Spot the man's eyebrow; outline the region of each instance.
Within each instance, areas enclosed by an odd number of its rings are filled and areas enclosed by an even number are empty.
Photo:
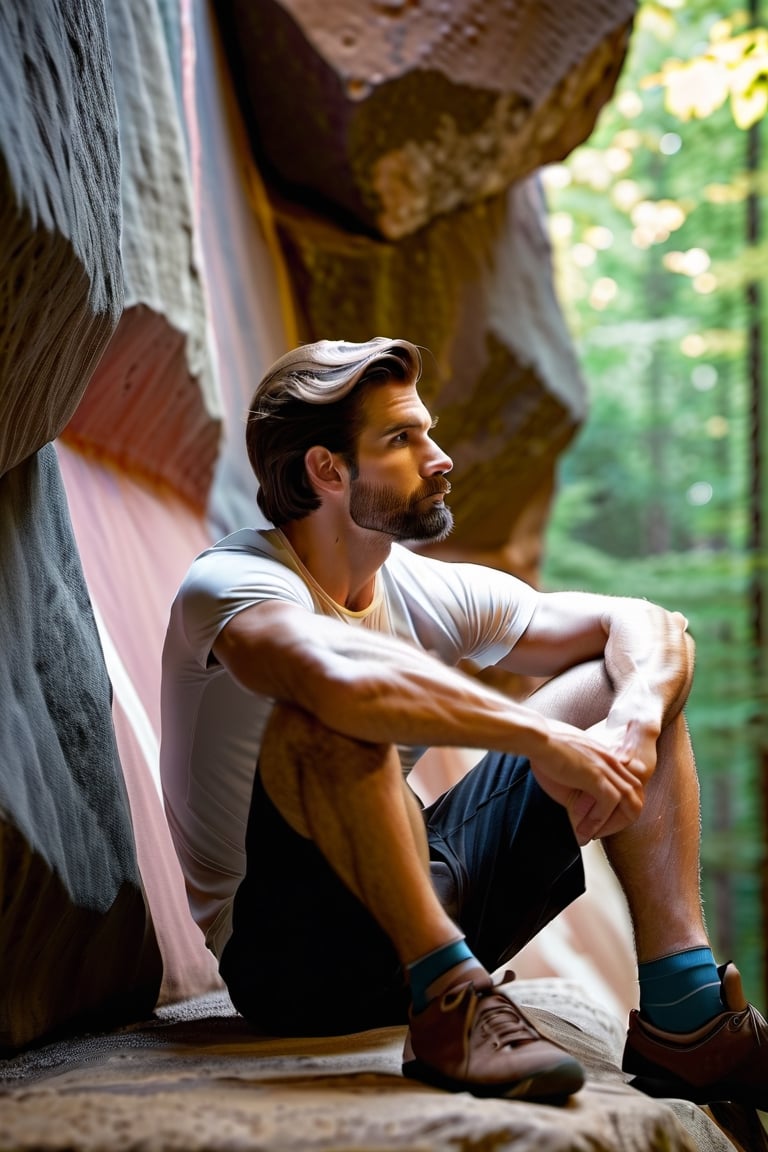
[[[399,432],[414,429],[419,430],[424,427],[423,422],[418,420],[412,420],[410,421],[404,421],[396,423],[385,428],[381,434],[383,438]],[[430,419],[429,430],[432,431],[437,426],[439,417],[435,417]]]

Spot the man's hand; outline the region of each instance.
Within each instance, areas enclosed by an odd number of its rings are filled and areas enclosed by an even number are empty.
[[[545,792],[566,808],[579,845],[584,845],[593,839],[612,835],[633,823],[642,811],[645,785],[655,766],[655,742],[652,750],[627,729],[608,729],[603,721],[587,732],[558,721],[549,720],[551,736],[546,753],[532,761],[533,774]]]

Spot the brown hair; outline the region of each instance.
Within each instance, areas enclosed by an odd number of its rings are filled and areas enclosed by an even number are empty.
[[[356,466],[356,443],[362,420],[362,401],[369,386],[394,381],[417,384],[423,367],[419,348],[407,341],[376,337],[364,343],[325,340],[297,347],[279,359],[264,376],[253,396],[246,426],[246,446],[250,462],[259,484],[258,506],[276,526],[302,518],[319,507],[321,502],[307,478],[304,460],[308,448],[319,445],[342,455],[350,467]]]

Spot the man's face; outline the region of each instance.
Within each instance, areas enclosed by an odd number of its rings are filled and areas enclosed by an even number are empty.
[[[444,539],[453,527],[453,516],[443,501],[451,486],[445,476],[452,469],[452,461],[433,441],[430,434],[435,424],[413,385],[395,383],[373,386],[364,401],[365,421],[357,444],[357,469],[351,480],[349,502],[349,515],[359,527],[387,535],[398,541],[431,541]]]

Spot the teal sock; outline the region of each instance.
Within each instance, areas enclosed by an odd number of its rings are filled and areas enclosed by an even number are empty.
[[[640,1011],[642,1016],[655,1026],[663,1030],[677,1033],[693,1031],[726,1009],[721,998],[721,981],[711,949],[703,947],[676,953],[652,962],[640,964],[638,969],[640,986]]]
[[[420,1013],[429,1003],[428,988],[432,983],[451,968],[465,961],[475,959],[474,955],[467,945],[464,939],[460,938],[425,955],[407,966],[413,1011]]]

